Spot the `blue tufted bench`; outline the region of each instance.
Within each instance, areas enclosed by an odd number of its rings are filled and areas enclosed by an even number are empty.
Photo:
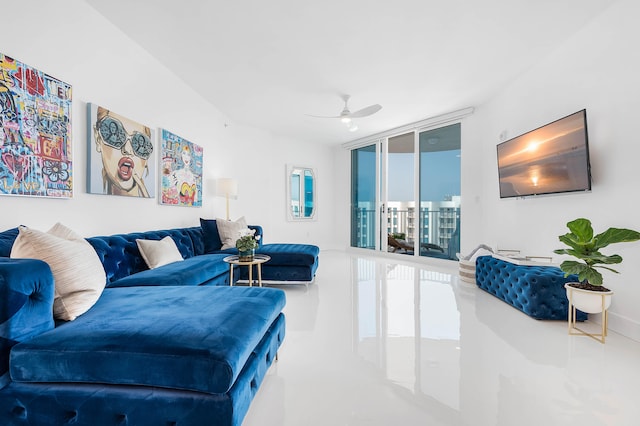
[[[564,273],[559,268],[551,266],[528,266],[518,265],[489,256],[481,256],[476,259],[476,284],[482,289],[495,296],[530,316],[536,319],[567,320],[569,304],[564,287],[565,282],[575,281],[576,277],[564,277]],[[587,314],[578,310],[577,319],[581,321],[587,320]]]

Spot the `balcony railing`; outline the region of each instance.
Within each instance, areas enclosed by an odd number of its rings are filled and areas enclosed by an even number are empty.
[[[455,255],[460,249],[459,229],[460,213],[460,208],[448,208],[431,210],[425,208],[419,210],[417,219],[413,209],[407,210],[401,210],[389,208],[386,215],[386,230],[388,234],[400,234],[409,245],[413,244],[416,227],[418,228],[418,238],[422,248],[421,255],[449,258],[455,260]],[[351,244],[356,247],[374,249],[376,240],[375,230],[376,210],[364,209],[357,209],[355,213],[354,234],[355,240]],[[438,254],[439,250],[426,250],[427,244],[432,244],[441,248],[445,252]]]

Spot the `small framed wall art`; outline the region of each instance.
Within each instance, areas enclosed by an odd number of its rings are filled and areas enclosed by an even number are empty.
[[[203,148],[191,142],[164,129],[160,129],[160,140],[161,176],[160,181],[161,191],[160,204],[168,205],[198,207],[202,207],[202,183],[203,161]]]

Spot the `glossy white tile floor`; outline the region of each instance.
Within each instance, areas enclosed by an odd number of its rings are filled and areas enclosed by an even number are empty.
[[[588,337],[568,335],[566,322],[536,321],[483,291],[458,280],[456,264],[437,270],[422,264],[400,263],[386,259],[358,257],[345,252],[322,252],[319,272],[314,285],[283,287],[287,294],[287,335],[279,354],[279,361],[271,367],[244,421],[243,426],[315,426],[502,425],[506,426],[593,425],[640,425],[640,344],[611,332],[604,345]]]

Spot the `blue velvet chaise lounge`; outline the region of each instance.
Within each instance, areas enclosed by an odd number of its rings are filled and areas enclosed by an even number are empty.
[[[72,321],[53,320],[52,309],[54,301],[54,277],[48,264],[40,260],[8,258],[18,233],[17,227],[0,234],[0,425],[216,425],[239,426],[285,336],[285,293],[279,289],[228,285],[229,265],[221,260],[230,252],[218,250],[202,226],[88,238],[104,268],[107,283],[95,305]],[[184,260],[151,269],[147,268],[136,245],[135,239],[160,240],[168,235],[174,241]],[[316,246],[292,245],[288,251],[303,250],[303,255],[293,262],[294,278],[306,267],[306,278],[313,278],[318,265]]]

